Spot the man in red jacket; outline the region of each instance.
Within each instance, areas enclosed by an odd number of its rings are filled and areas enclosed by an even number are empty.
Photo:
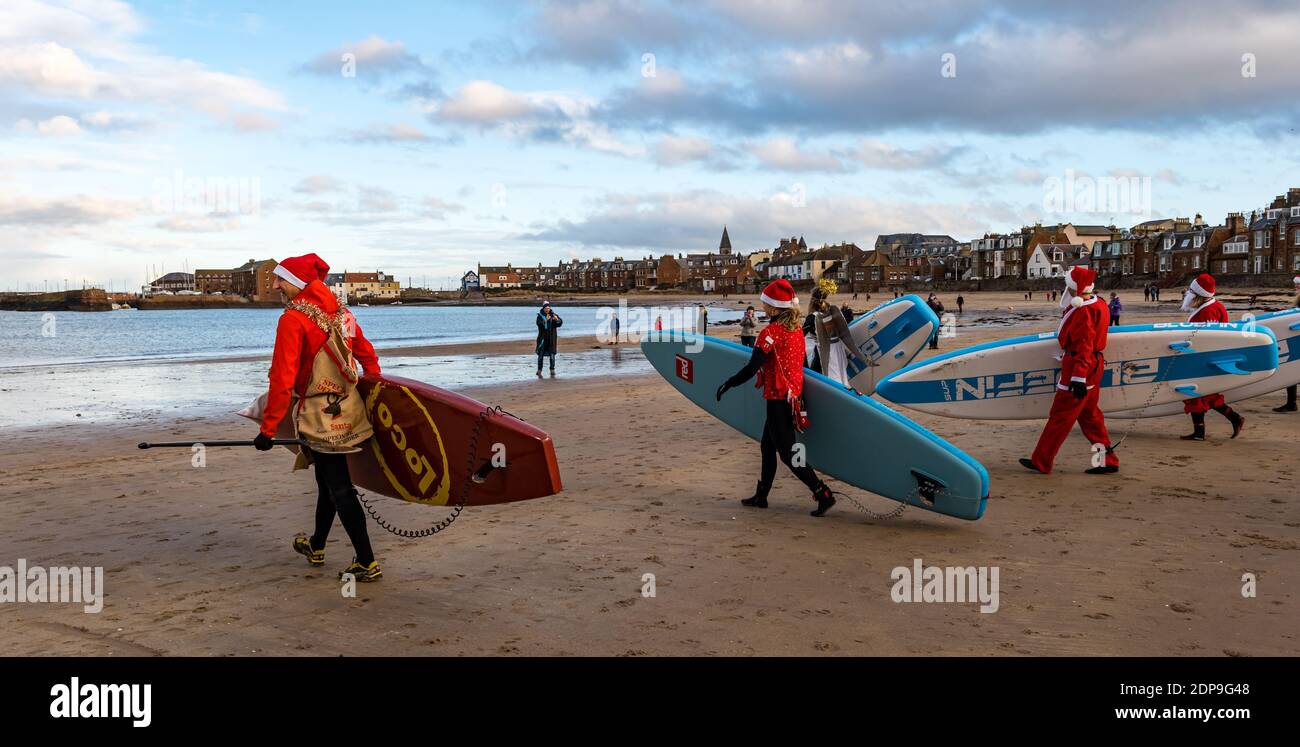
[[[1076,422],[1096,452],[1100,446],[1105,450],[1104,464],[1086,469],[1088,474],[1106,474],[1118,472],[1119,460],[1111,449],[1111,442],[1098,403],[1109,324],[1109,309],[1093,292],[1097,273],[1081,265],[1071,268],[1066,277],[1066,291],[1062,296],[1061,305],[1065,310],[1057,332],[1058,341],[1063,351],[1057,389],[1048,420],[1031,458],[1019,460],[1029,470],[1047,474],[1051,472],[1056,455]]]
[[[343,572],[352,574],[359,581],[376,581],[382,576],[369,542],[365,517],[349,472],[346,454],[308,449],[315,469],[318,492],[314,534],[310,537],[299,535],[292,542],[293,549],[306,557],[312,567],[324,565],[324,548],[336,514],[339,518],[356,552],[356,558]],[[295,396],[304,397],[310,387],[314,359],[327,340],[327,334],[308,314],[296,309],[286,309],[278,323],[269,380],[270,384],[260,431],[255,441],[257,450],[270,450],[281,421],[289,412]],[[276,276],[273,288],[280,292],[285,303],[306,304],[317,308],[327,317],[335,315],[341,308],[337,300],[323,282],[330,267],[314,253],[283,260],[273,271]],[[350,313],[345,327],[352,354],[368,374],[381,373],[377,355]]]
[[[1210,274],[1201,274],[1191,283],[1183,301],[1182,310],[1190,312],[1188,323],[1225,323],[1230,321],[1225,306],[1215,298],[1216,282]],[[1233,429],[1231,437],[1235,439],[1243,429],[1245,418],[1228,406],[1222,393],[1214,393],[1184,401],[1184,409],[1191,417],[1194,429],[1192,434],[1181,436],[1181,440],[1205,441],[1205,413],[1212,409],[1229,420]]]

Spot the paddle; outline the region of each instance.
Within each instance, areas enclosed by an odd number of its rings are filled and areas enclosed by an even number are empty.
[[[143,442],[138,444],[138,449],[161,448],[190,448],[197,444],[201,444],[206,447],[243,446],[254,446],[254,440],[226,440],[210,441],[197,440],[193,441],[151,443]],[[304,445],[300,439],[274,439],[271,444],[278,446]]]

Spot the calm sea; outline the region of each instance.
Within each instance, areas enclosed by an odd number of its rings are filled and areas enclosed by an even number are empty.
[[[173,360],[270,354],[280,309],[215,309],[207,310],[34,313],[0,311],[0,369],[65,364]],[[366,337],[378,348],[408,347],[442,343],[477,342],[534,338],[536,308],[522,307],[446,307],[388,306],[353,308]],[[665,318],[665,328],[684,328],[694,313],[686,307],[628,308],[569,307],[554,307],[564,320],[561,337],[592,335],[603,329],[616,312],[621,315],[623,331],[645,331],[657,316]],[[709,308],[710,322],[739,319],[739,308]]]
[[[191,417],[237,411],[266,389],[267,361],[203,361],[212,358],[271,355],[279,309],[235,309],[224,310],[27,313],[0,311],[0,428],[25,428],[104,421],[165,423]],[[357,322],[378,348],[535,338],[535,309],[524,307],[389,307],[356,307]],[[534,382],[536,361],[531,355],[461,355],[390,356],[382,360],[385,372],[456,390],[488,385]],[[564,339],[603,332],[616,311],[606,308],[556,306],[564,321],[557,372],[563,378],[649,373],[652,369],[635,346],[565,346]],[[643,331],[661,317],[665,329],[692,327],[696,310],[684,307],[634,308],[620,310],[623,331]],[[710,323],[739,319],[740,309],[709,308]]]

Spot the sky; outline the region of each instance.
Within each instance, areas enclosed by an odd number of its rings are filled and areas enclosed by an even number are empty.
[[[1039,221],[1129,225],[1151,218],[1202,215],[1215,225],[1230,211],[1259,209],[1300,179],[1300,2],[1267,0],[1093,0],[1089,2],[922,0],[907,3],[836,0],[621,0],[454,2],[0,0],[0,290],[36,290],[84,283],[134,290],[160,272],[237,266],[248,260],[317,252],[337,271],[384,271],[421,286],[449,287],[477,264],[550,264],[574,258],[628,258],[716,249],[724,224],[738,252],[774,248],[782,236],[803,236],[811,246],[849,241],[868,248],[881,232],[939,233],[965,240]]]

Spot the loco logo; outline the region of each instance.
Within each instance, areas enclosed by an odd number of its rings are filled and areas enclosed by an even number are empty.
[[[380,382],[372,390],[366,400],[367,411],[375,432],[370,444],[373,453],[390,484],[402,498],[408,501],[432,505],[446,505],[450,493],[447,459],[439,431],[427,409],[409,389]]]

